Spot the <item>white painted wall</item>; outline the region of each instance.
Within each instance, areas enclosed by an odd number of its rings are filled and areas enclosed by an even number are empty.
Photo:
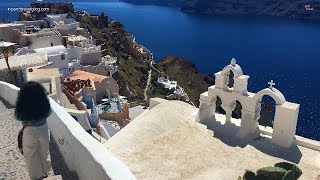
[[[53,46],[63,45],[62,44],[62,36],[60,35],[55,35],[51,36],[37,37],[33,37],[31,41],[32,41],[31,44],[31,48],[35,49],[39,48],[43,48],[52,46],[51,44],[52,42]]]
[[[55,54],[57,55],[52,55],[48,56],[48,59],[49,61],[54,63],[53,66],[53,67],[61,69],[68,69],[68,65],[69,61],[68,58],[68,54],[64,54],[65,58],[64,60],[61,59],[61,55],[59,54]]]
[[[83,128],[83,129],[87,131],[87,130],[91,130],[92,129],[89,122],[88,117],[89,116],[88,112],[87,112],[83,110],[79,110],[69,109],[65,108],[66,111],[71,115],[77,117],[78,121],[78,122]]]
[[[81,60],[82,58],[82,49],[77,47],[72,47],[74,48],[67,48],[67,50],[69,57],[70,60],[77,59]]]
[[[236,101],[240,102],[242,106],[241,128],[238,131],[236,137],[240,139],[249,138],[253,139],[260,135],[260,132],[258,126],[258,120],[260,117],[261,101],[263,96],[267,95],[273,98],[277,104],[274,122],[274,130],[272,136],[272,142],[280,146],[289,147],[293,144],[296,130],[296,127],[299,110],[299,105],[294,103],[287,102],[284,96],[280,91],[273,87],[266,88],[256,93],[248,92],[247,88],[249,76],[243,74],[241,67],[237,64],[235,59],[232,59],[231,63],[225,67],[222,71],[215,73],[215,85],[208,88],[208,91],[200,95],[199,119],[197,121],[201,123],[208,123],[208,121],[215,121],[215,117],[216,101],[218,95],[221,99],[222,103],[221,107],[226,111],[226,122],[231,122],[232,112],[236,106]],[[234,85],[231,89],[227,86],[229,77],[229,71],[232,71],[234,75]]]
[[[60,105],[50,98],[51,106],[53,110],[53,114],[48,119],[48,126],[69,169],[77,172],[78,176],[81,180],[91,180],[115,179],[124,180],[128,179],[132,180],[136,179],[125,164],[124,164],[112,154],[99,142],[85,131],[80,124],[75,121]],[[15,105],[19,89],[19,88],[13,85],[0,81],[0,97],[12,105]],[[61,144],[57,141],[63,137],[65,143]]]

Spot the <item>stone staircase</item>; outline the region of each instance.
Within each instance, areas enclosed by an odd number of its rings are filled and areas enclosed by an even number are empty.
[[[0,159],[0,179],[29,179],[28,173],[27,171],[25,162],[23,157],[20,153],[17,147],[16,141],[17,135],[19,131],[22,127],[21,122],[17,121],[14,117],[14,108],[9,106],[0,99],[0,154],[3,155]],[[53,175],[45,179],[54,180],[61,180],[63,176],[66,179],[75,180],[79,179],[75,173],[69,170],[65,163],[63,158],[57,146],[52,137],[51,136],[50,146],[50,150],[51,160],[52,166],[54,173],[62,175]]]

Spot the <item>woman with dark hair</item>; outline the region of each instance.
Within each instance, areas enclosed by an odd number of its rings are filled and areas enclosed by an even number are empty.
[[[47,125],[46,120],[51,114],[51,109],[48,97],[45,90],[42,85],[36,82],[31,81],[27,83],[20,89],[16,105],[15,113],[15,117],[18,121],[22,121],[24,128],[22,141],[23,153],[26,163],[29,175],[32,180],[37,179],[42,179],[48,176],[49,171],[51,170],[51,166],[49,150],[50,133]]]

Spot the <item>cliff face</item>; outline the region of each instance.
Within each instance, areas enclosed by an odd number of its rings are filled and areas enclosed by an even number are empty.
[[[37,19],[40,19],[46,16],[46,14],[68,14],[74,12],[74,7],[72,3],[73,2],[55,2],[57,3],[49,2],[32,2],[30,6],[32,8],[47,8],[50,10],[48,11],[40,11],[38,12],[36,11],[28,13],[24,12],[20,12],[19,15],[19,20],[22,21],[33,21]]]
[[[182,3],[186,0],[121,0],[121,1],[130,3],[139,4],[146,4],[161,5],[166,6],[181,7]]]
[[[54,3],[50,2],[32,2],[31,5],[32,8],[49,8],[49,13],[58,14],[62,14],[67,13],[74,12],[74,7],[72,3],[70,2],[60,2]]]
[[[174,81],[178,81],[178,85],[182,87],[187,93],[191,101],[197,105],[198,107],[199,103],[200,94],[208,90],[208,87],[213,85],[215,80],[211,77],[207,75],[201,74],[199,73],[196,67],[192,62],[181,57],[172,56],[168,56],[164,58],[158,63],[157,62],[156,68],[162,72],[166,75],[169,76],[169,79]]]
[[[118,62],[119,70],[115,77],[118,81],[120,88],[120,94],[129,97],[133,100],[141,100],[144,98],[143,93],[146,86],[149,67],[149,62],[144,61],[141,54],[137,50],[133,48],[133,44],[126,38],[131,34],[126,31],[121,23],[114,21],[104,21],[108,18],[102,13],[100,16],[76,15],[76,20],[80,22],[82,27],[87,28],[94,38],[101,42],[103,44],[102,49],[106,49],[103,55],[107,54],[118,57]],[[206,91],[208,87],[214,84],[214,79],[206,75],[199,74],[195,65],[191,62],[180,57],[168,56],[163,59],[158,63],[153,66],[163,73],[164,76],[169,76],[170,80],[178,81],[178,83],[187,93],[191,101],[198,105],[199,105],[199,100],[200,94]],[[173,93],[162,88],[159,92],[159,87],[154,87],[155,83],[152,83],[152,88],[157,89],[155,93],[150,92],[151,97],[155,96],[164,98],[164,96]],[[157,78],[162,75],[153,71],[153,82],[156,82]]]
[[[102,44],[102,49],[106,49],[105,50],[102,55],[109,55],[113,56],[118,57],[118,73],[116,73],[114,77],[118,81],[120,88],[120,94],[128,97],[135,100],[144,98],[143,94],[147,79],[148,67],[148,63],[144,61],[141,54],[137,50],[133,48],[133,44],[127,38],[130,34],[125,30],[123,25],[116,21],[112,21],[108,19],[109,18],[102,13],[102,14],[98,16],[84,15],[74,13],[76,20],[80,22],[80,26],[87,29],[92,35],[94,39],[96,39],[99,44]]]
[[[320,1],[316,0],[297,0],[293,1],[289,0],[261,0],[257,1],[253,0],[207,0],[187,0],[182,4],[181,10],[186,12],[206,14],[221,15],[232,15],[236,14],[243,15],[259,15],[282,16],[287,17],[293,19],[311,19],[320,20]],[[310,8],[306,8],[305,4],[306,5],[310,5]]]
[[[95,16],[81,12],[74,12],[72,3],[33,3],[31,7],[46,8],[50,7],[53,13],[65,13],[74,18],[79,22],[81,27],[87,29],[90,34],[96,39],[98,44],[101,44],[103,50],[103,55],[110,55],[118,58],[118,71],[114,76],[120,87],[120,94],[128,97],[128,100],[139,101],[144,99],[144,90],[147,84],[149,65],[150,62],[144,60],[142,54],[133,47],[133,43],[129,40],[131,35],[120,22],[110,20],[103,12],[99,16]],[[172,80],[176,80],[181,87],[187,92],[191,101],[198,105],[200,94],[206,91],[208,87],[214,84],[214,80],[208,76],[199,74],[195,66],[191,62],[179,57],[168,56],[155,65],[163,74],[161,75],[168,76]],[[37,12],[32,15],[25,13],[21,13],[21,15],[27,14],[26,18],[38,18],[46,14],[41,12]],[[162,90],[156,95],[163,97],[172,93],[171,91]],[[161,74],[154,72],[153,80],[156,81]]]
[[[217,15],[261,15],[276,16],[287,17],[291,19],[301,19],[316,20],[320,20],[320,0],[121,0],[129,3],[146,4],[174,5],[180,7],[182,12],[198,14]]]

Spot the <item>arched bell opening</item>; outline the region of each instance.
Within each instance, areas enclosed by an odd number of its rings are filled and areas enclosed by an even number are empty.
[[[274,99],[270,96],[269,95],[265,95],[261,98],[260,105],[260,110],[259,115],[260,113],[260,117],[258,120],[259,125],[267,127],[273,127],[273,125],[275,117],[275,113],[276,103]]]
[[[241,119],[242,115],[242,104],[237,100],[235,101],[236,105],[233,111],[232,112],[232,118],[239,119]]]
[[[215,112],[219,114],[224,114],[225,116],[226,112],[225,111],[222,107],[222,101],[220,97],[218,95],[216,98],[216,107]]]
[[[227,76],[227,87],[232,88],[234,87],[234,74],[232,70],[230,70]]]

